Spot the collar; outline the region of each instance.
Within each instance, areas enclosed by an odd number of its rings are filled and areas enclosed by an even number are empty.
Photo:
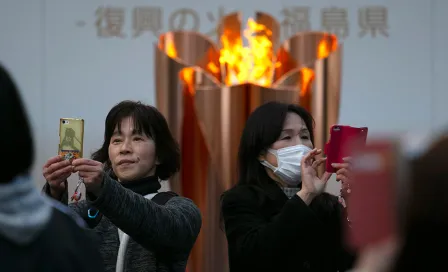
[[[140,179],[134,180],[121,183],[122,186],[133,191],[133,192],[137,193],[141,195],[145,195],[155,193],[159,192],[158,191],[161,187],[161,185],[157,176],[149,176],[151,177],[147,177]]]
[[[273,200],[278,199],[283,199],[287,200],[288,198],[285,193],[281,185],[276,181],[272,179],[266,174],[263,174],[260,186],[265,192],[269,198]],[[299,184],[297,188],[299,189],[301,188],[301,184]]]
[[[282,190],[286,195],[290,200],[295,194],[297,194],[298,191],[299,193],[300,188],[296,187],[281,187]]]
[[[32,179],[27,175],[15,177],[11,182],[0,184],[0,236],[5,237],[9,240],[17,244],[23,245],[28,244],[33,241],[38,237],[42,230],[44,230],[51,218],[52,213],[52,209],[34,185]]]

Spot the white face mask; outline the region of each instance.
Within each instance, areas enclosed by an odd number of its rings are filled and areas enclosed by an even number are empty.
[[[277,150],[269,149],[268,152],[276,156],[277,160],[278,167],[273,166],[273,165],[266,161],[261,161],[261,164],[269,168],[283,181],[289,185],[294,186],[300,184],[301,180],[301,161],[304,156],[313,150],[304,145],[296,145],[292,146],[283,148]]]

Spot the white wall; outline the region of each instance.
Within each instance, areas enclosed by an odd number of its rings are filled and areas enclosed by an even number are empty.
[[[22,90],[36,134],[37,155],[34,175],[38,184],[42,186],[41,168],[46,159],[56,154],[58,139],[58,118],[63,117],[78,117],[86,119],[85,136],[85,153],[89,154],[100,145],[103,138],[103,123],[108,110],[116,103],[124,99],[142,100],[154,104],[154,73],[152,44],[157,40],[153,34],[146,33],[137,38],[132,38],[132,9],[136,6],[158,6],[163,8],[162,31],[168,31],[169,15],[177,9],[193,7],[201,18],[200,30],[205,33],[214,27],[207,19],[207,11],[217,15],[219,7],[224,7],[225,11],[239,10],[244,12],[245,17],[252,16],[254,9],[250,1],[226,0],[211,1],[195,0],[152,0],[109,1],[89,0],[76,1],[60,0],[2,0],[0,6],[0,61],[10,69]],[[444,16],[448,10],[448,2],[444,0],[338,0],[301,1],[311,9],[310,18],[312,29],[320,29],[320,8],[331,7],[347,8],[349,15],[349,35],[344,42],[343,90],[340,123],[368,126],[371,133],[414,131],[422,132],[438,130],[448,123],[448,116],[444,110],[448,95],[443,84],[448,75],[444,65],[448,58],[446,50],[445,20]],[[389,12],[389,37],[358,37],[358,9],[370,5],[385,5]],[[96,36],[95,11],[101,5],[124,7],[126,12],[126,21],[123,29],[125,38],[100,38]],[[257,2],[257,10],[269,12],[281,20],[281,10],[285,7],[301,5],[296,0]]]

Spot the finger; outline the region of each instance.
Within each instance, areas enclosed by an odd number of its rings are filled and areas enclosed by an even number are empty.
[[[303,157],[302,161],[308,163],[308,164],[312,164],[312,161],[317,154],[320,154],[318,153],[322,151],[321,150],[316,148],[312,150]]]
[[[72,167],[69,165],[64,168],[60,169],[45,176],[46,180],[50,181],[59,180],[64,180],[70,176]]]
[[[78,172],[78,176],[83,179],[83,182],[86,183],[90,183],[94,180],[98,178],[100,176],[96,173],[92,172]]]
[[[73,166],[86,165],[90,165],[94,166],[101,165],[103,164],[99,162],[94,160],[82,158],[77,159],[73,160],[72,164]]]
[[[324,162],[326,161],[326,158],[321,158],[316,160],[312,163],[312,167],[314,168],[317,168],[319,166]]]
[[[51,165],[57,162],[63,161],[65,159],[61,156],[53,156],[55,157],[51,157],[44,165],[43,168],[47,168]]]
[[[70,162],[66,160],[62,160],[62,161],[57,162],[50,165],[49,167],[45,168],[44,169],[44,175],[47,174],[52,174],[52,173],[62,169],[68,166],[70,166]]]
[[[325,171],[321,178],[322,181],[326,183],[330,178],[332,174],[333,173],[327,172]]]
[[[97,172],[102,170],[102,168],[97,165],[96,166],[88,165],[84,165],[86,164],[82,165],[74,166],[73,169],[74,172]]]
[[[350,172],[347,168],[344,168],[340,169],[336,171],[336,175],[342,175],[349,176]]]
[[[344,156],[343,161],[348,163],[351,164],[352,162],[352,157],[345,157]]]
[[[312,150],[304,156],[303,157],[301,161],[302,165],[303,165],[310,162],[310,158],[314,157],[313,156],[313,152],[314,153],[316,149],[314,149]]]
[[[86,180],[91,174],[88,173],[90,172],[78,172],[78,175],[79,177],[84,179],[84,183]]]
[[[347,184],[349,183],[349,179],[346,175],[342,174],[336,174],[336,180],[343,183],[344,185],[344,183]]]
[[[350,164],[348,163],[332,163],[331,166],[336,169],[347,168],[351,167],[350,166]]]

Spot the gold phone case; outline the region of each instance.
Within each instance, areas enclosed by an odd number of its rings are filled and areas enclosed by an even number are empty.
[[[83,154],[83,148],[84,126],[84,119],[68,118],[60,118],[59,131],[60,142],[59,143],[58,154],[65,157],[65,159],[82,158]]]

